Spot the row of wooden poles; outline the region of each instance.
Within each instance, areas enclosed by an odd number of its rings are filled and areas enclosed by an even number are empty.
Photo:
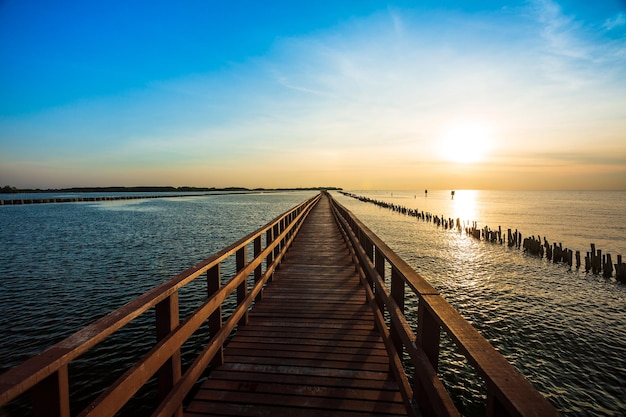
[[[524,238],[518,230],[507,229],[506,241],[503,237],[502,229],[499,225],[498,230],[493,230],[486,226],[479,229],[476,221],[462,223],[460,219],[447,218],[430,213],[346,192],[340,193],[363,202],[371,203],[398,213],[404,214],[449,230],[457,230],[476,239],[494,243],[504,244],[506,242],[509,247],[514,247],[541,258],[545,256],[547,260],[556,263],[567,263],[571,268],[575,264],[577,269],[581,267],[581,252],[565,248],[559,243],[550,245],[547,239],[533,236]],[[612,277],[615,270],[615,279],[626,284],[626,264],[622,260],[622,255],[617,255],[617,263],[613,264],[611,254],[604,254],[591,243],[591,249],[584,258],[585,271],[595,274],[601,274],[607,278]]]
[[[0,199],[0,205],[13,205],[36,204],[61,203],[82,202],[114,201],[117,200],[128,200],[139,199],[158,198],[162,196],[100,196],[98,197],[76,197],[60,198],[38,199],[14,199],[4,200]],[[183,197],[180,195],[174,195],[170,197]]]
[[[193,194],[174,194],[150,195],[132,195],[110,196],[93,196],[89,197],[85,196],[73,197],[29,199],[0,199],[0,205],[14,205],[37,204],[62,203],[83,202],[97,202],[106,201],[129,200],[144,199],[167,198],[196,197],[200,196],[219,195],[219,193]]]

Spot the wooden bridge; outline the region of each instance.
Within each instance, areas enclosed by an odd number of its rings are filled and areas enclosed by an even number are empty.
[[[152,378],[157,377],[159,402],[152,416],[346,416],[397,415],[454,416],[459,414],[437,374],[440,336],[447,335],[483,379],[487,390],[486,416],[553,416],[559,413],[462,317],[436,291],[347,210],[325,192],[297,206],[261,228],[28,361],[0,375],[0,407],[30,391],[34,416],[70,416],[68,364],[146,311],[156,311],[156,340],[153,348],[78,415],[85,416],[112,416]],[[178,290],[200,276],[206,277],[208,296],[206,302],[184,321],[179,322]],[[202,351],[183,373],[180,348],[199,327],[208,325],[210,336]],[[418,298],[418,323],[408,323],[404,315],[405,297]],[[232,278],[225,280],[220,267],[233,255],[236,267]],[[227,318],[221,311],[230,294],[236,294],[237,307]],[[208,368],[208,377],[202,384],[197,382]]]

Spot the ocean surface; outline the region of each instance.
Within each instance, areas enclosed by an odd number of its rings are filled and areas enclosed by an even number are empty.
[[[0,372],[10,368],[249,233],[316,192],[287,192],[14,206],[0,206]],[[488,243],[334,192],[333,196],[350,210],[435,287],[465,317],[566,416],[626,416],[626,285],[561,264],[554,264],[505,245]],[[348,190],[353,193],[449,218],[478,222],[478,227],[518,229],[524,236],[536,235],[584,254],[592,242],[605,253],[626,255],[626,192],[545,192],[457,191],[452,199],[449,191],[409,192]],[[138,319],[69,367],[74,410],[84,406],[101,390],[148,349],[153,338],[153,316]],[[465,360],[442,338],[441,373],[464,416],[480,415],[484,388]],[[182,319],[204,299],[206,289],[201,281],[180,293]],[[122,413],[140,416],[155,400],[147,388]],[[183,347],[183,363],[188,363],[206,335],[200,334]],[[10,415],[24,415],[24,406],[20,402],[0,411]],[[85,383],[85,376],[102,375],[102,379]]]
[[[430,283],[566,416],[626,416],[626,284],[561,264],[555,264],[507,246],[480,241],[453,230],[445,230],[430,223],[346,196],[338,196],[337,200],[350,210]],[[480,228],[487,226],[497,230],[500,225],[505,235],[508,228],[518,229],[525,237],[535,235],[585,254],[592,242],[605,253],[626,255],[626,192],[564,192],[456,191],[453,199],[450,191],[429,191],[426,197],[423,189],[419,192],[377,191],[350,191],[351,193],[448,218],[459,218],[469,224],[475,220]],[[486,394],[477,376],[473,383],[462,378],[474,372],[444,337],[440,365],[442,377],[450,386],[455,401],[462,406],[465,415],[481,415],[480,398]]]

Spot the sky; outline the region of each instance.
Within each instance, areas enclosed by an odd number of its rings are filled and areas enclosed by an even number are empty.
[[[0,184],[24,188],[56,188],[94,186],[303,187],[332,186],[355,190],[490,189],[626,189],[626,0],[445,1],[319,0],[314,2],[276,1],[166,1],[0,0]]]

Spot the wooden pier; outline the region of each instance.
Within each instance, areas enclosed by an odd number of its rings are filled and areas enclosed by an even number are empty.
[[[240,328],[224,350],[224,364],[213,371],[185,412],[188,416],[211,415],[323,416],[385,415],[407,415],[398,387],[389,371],[389,360],[379,332],[375,328],[373,316],[349,253],[333,218],[328,200],[324,198],[310,215],[263,296],[250,313],[248,323]]]
[[[156,338],[154,348],[78,415],[85,416],[113,416],[153,375],[158,379],[159,403],[152,416],[369,416],[373,415],[452,416],[459,414],[437,374],[440,337],[448,336],[486,383],[486,416],[557,416],[557,410],[427,283],[345,208],[336,203],[326,192],[304,202],[254,232],[35,357],[0,376],[0,407],[29,391],[32,395],[34,416],[70,416],[69,363],[146,311],[156,311]],[[179,323],[178,290],[200,276],[206,277],[208,298],[191,316]],[[208,325],[210,336],[202,353],[182,372],[180,348],[199,327]],[[404,300],[410,296],[419,299],[418,323],[408,323],[404,315]],[[234,276],[224,282],[220,265],[234,255],[236,267]],[[229,316],[223,316],[222,306],[231,294],[236,295],[237,307]],[[198,387],[197,380],[209,369],[208,378]],[[184,401],[192,393],[191,402]]]

